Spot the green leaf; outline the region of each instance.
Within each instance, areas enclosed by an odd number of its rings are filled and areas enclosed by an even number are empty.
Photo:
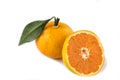
[[[23,31],[19,42],[19,45],[21,45],[28,42],[35,40],[43,31],[45,27],[45,26],[53,17],[52,18],[45,20],[40,20],[32,22],[27,25],[26,26]]]

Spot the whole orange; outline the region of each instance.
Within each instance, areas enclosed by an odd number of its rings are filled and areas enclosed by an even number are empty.
[[[60,22],[59,22],[57,26],[54,26],[54,22],[48,22],[45,27],[45,28],[40,36],[36,39],[36,43],[38,50],[44,54],[45,55],[51,58],[62,58],[62,49],[65,38],[73,32],[73,31],[67,24]]]

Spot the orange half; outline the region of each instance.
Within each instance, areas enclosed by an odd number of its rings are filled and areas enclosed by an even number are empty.
[[[97,74],[102,68],[102,67],[104,63],[104,59],[103,48],[99,38],[98,38],[96,34],[90,31],[86,30],[82,30],[75,32],[67,37],[64,43],[62,51],[62,55],[64,64],[73,72],[77,74],[86,76],[93,75]]]

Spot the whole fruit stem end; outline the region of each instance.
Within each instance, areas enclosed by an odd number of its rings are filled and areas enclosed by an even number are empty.
[[[60,19],[55,17],[54,16],[55,23],[54,21],[54,26],[57,26],[59,22]]]

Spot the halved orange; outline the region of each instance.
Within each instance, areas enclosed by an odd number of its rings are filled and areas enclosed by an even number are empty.
[[[64,43],[62,51],[62,55],[64,64],[73,72],[77,74],[86,76],[93,75],[97,74],[102,68],[102,67],[104,63],[104,57],[103,48],[99,38],[98,38],[96,34],[91,31],[87,30],[82,30],[75,32],[67,37]]]

